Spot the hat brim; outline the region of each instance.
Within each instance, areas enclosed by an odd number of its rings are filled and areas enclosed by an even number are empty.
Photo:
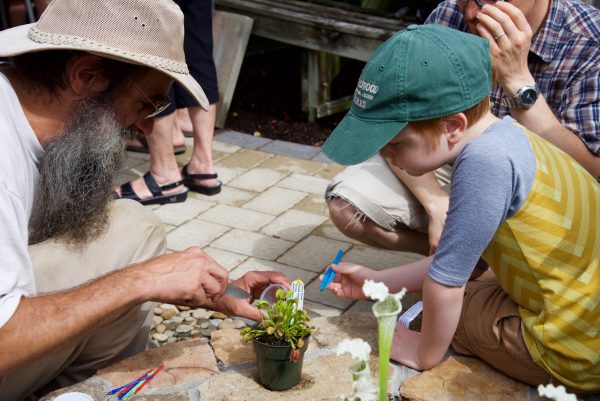
[[[140,65],[148,67],[163,73],[176,81],[197,100],[199,104],[204,110],[208,110],[209,104],[207,97],[198,82],[189,74],[183,74],[160,68],[154,65],[126,57],[121,57],[113,53],[96,50],[88,50],[84,48],[70,45],[60,44],[39,43],[32,40],[28,37],[28,31],[35,23],[20,26],[0,31],[0,57],[10,57],[33,52],[53,50],[77,50],[128,63]]]
[[[367,121],[359,119],[349,112],[337,126],[323,145],[322,150],[329,159],[343,165],[353,165],[363,162],[367,160],[378,152],[408,124],[407,122],[393,121]]]

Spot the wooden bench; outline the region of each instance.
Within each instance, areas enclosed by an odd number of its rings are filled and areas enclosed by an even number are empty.
[[[318,3],[295,0],[215,0],[217,9],[249,16],[254,20],[252,34],[269,39],[304,48],[307,52],[307,63],[303,65],[302,88],[303,97],[302,102],[310,121],[347,109],[351,103],[351,96],[346,96],[340,99],[332,100],[330,90],[331,82],[334,76],[333,67],[336,55],[366,62],[375,49],[384,41],[398,31],[405,28],[411,22],[375,15],[360,11],[355,7],[323,2]]]

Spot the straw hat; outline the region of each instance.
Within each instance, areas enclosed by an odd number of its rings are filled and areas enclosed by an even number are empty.
[[[79,50],[129,63],[144,65],[167,74],[182,85],[200,104],[204,109],[208,109],[209,103],[201,87],[190,74],[185,59],[183,48],[184,33],[183,14],[177,5],[170,0],[53,0],[36,23],[11,28],[0,32],[0,58],[32,52],[51,50]]]

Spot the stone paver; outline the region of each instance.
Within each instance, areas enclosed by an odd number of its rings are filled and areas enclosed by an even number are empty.
[[[252,190],[260,192],[264,191],[279,181],[286,176],[286,174],[278,171],[262,168],[255,168],[248,171],[229,182],[230,186],[236,187],[241,189]]]
[[[407,379],[402,385],[400,391],[401,395],[410,401],[431,401],[436,400],[457,401],[483,399],[488,400],[516,400],[523,401],[528,399],[528,387],[498,372],[482,361],[473,358],[457,357],[451,356],[439,365],[420,375]],[[485,385],[485,393],[481,391]]]
[[[315,272],[321,272],[331,263],[337,252],[340,248],[345,251],[350,248],[350,244],[322,237],[314,236],[311,236],[301,241],[277,260],[278,262],[298,267]]]
[[[252,191],[243,190],[225,185],[224,185],[220,193],[211,197],[210,196],[210,200],[218,203],[232,206],[239,207],[247,203],[251,199],[257,196],[257,193]],[[207,199],[204,195],[192,192],[192,194],[200,199]]]
[[[245,170],[255,167],[273,156],[273,155],[268,153],[246,149],[242,149],[236,152],[221,160],[217,164],[217,166],[220,166]]]
[[[211,246],[221,249],[241,254],[269,260],[274,260],[294,244],[292,242],[274,238],[261,234],[237,229],[233,229],[212,243]]]
[[[173,225],[178,226],[185,222],[194,218],[211,207],[216,203],[189,197],[185,202],[180,203],[163,205],[153,210],[163,222]]]
[[[242,255],[237,253],[226,251],[221,249],[215,248],[209,246],[202,249],[218,263],[224,267],[229,271],[233,270],[235,268],[245,261],[249,257],[246,255]]]
[[[374,269],[380,270],[392,267],[403,265],[423,258],[424,256],[412,253],[377,249],[356,245],[344,257],[344,261],[352,262],[358,264],[365,265]]]
[[[234,228],[237,228],[250,231],[257,231],[262,227],[271,222],[274,218],[272,215],[226,205],[216,205],[198,216],[197,219],[212,222]]]
[[[309,159],[316,156],[320,152],[320,148],[308,145],[305,145],[287,142],[279,140],[275,140],[265,145],[260,147],[261,151],[267,152],[275,154],[291,156],[296,158],[303,159]]]
[[[293,241],[299,241],[314,230],[317,227],[327,219],[326,217],[295,210],[289,210],[262,228],[262,232],[275,237]]]
[[[317,274],[303,269],[267,260],[255,258],[250,258],[241,264],[232,271],[231,271],[230,275],[232,279],[237,279],[247,272],[254,270],[263,271],[278,271],[284,274],[292,281],[296,279],[302,280],[305,285],[315,278]]]
[[[170,232],[167,237],[167,248],[171,250],[183,250],[191,246],[199,246],[203,247],[208,245],[212,241],[226,233],[230,228],[222,225],[196,220],[191,220]]]
[[[315,177],[299,174],[293,174],[283,180],[277,184],[280,187],[302,191],[323,196],[326,188],[330,181],[322,178]]]
[[[242,206],[244,208],[271,214],[276,216],[288,210],[307,196],[305,192],[296,191],[292,190],[275,187],[271,187]]]
[[[324,216],[329,217],[328,211],[326,205],[325,200],[322,194],[313,194],[304,198],[304,199],[293,206],[294,209],[310,213],[316,214],[320,214]]]
[[[312,161],[300,159],[292,157],[278,155],[269,159],[260,165],[260,167],[265,168],[273,169],[278,171],[308,175],[318,174],[317,172],[323,170],[323,164]]]
[[[244,148],[251,149],[256,149],[273,141],[267,138],[257,137],[233,131],[223,131],[215,135],[215,140],[222,142],[228,143],[234,145]]]

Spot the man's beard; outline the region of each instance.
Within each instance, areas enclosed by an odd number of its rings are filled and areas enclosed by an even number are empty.
[[[86,99],[76,109],[67,123],[64,135],[59,135],[48,144],[39,165],[40,178],[36,190],[36,196],[29,226],[29,244],[35,244],[50,238],[58,238],[75,247],[81,246],[98,237],[107,226],[109,205],[113,197],[113,192],[118,182],[118,175],[125,149],[125,138],[129,135],[129,131],[122,128],[118,123],[113,109],[106,104],[111,104],[104,95],[102,99]]]

